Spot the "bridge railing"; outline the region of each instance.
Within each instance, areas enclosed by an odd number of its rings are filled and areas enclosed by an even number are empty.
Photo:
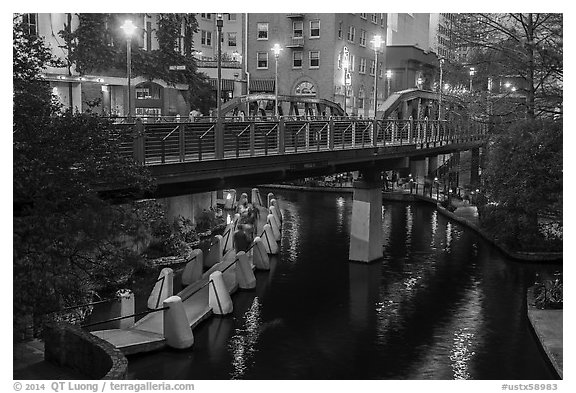
[[[164,122],[150,123],[115,124],[116,132],[122,151],[127,155],[131,154],[140,162],[151,165],[175,162],[185,162],[273,155],[375,147],[402,146],[410,145],[419,148],[423,148],[451,143],[478,141],[486,137],[487,125],[479,122],[464,123],[460,121],[449,122],[433,120],[386,120],[339,118],[316,118],[312,120],[293,120],[282,117],[277,120],[259,121],[228,121],[212,122],[208,121],[169,123]]]

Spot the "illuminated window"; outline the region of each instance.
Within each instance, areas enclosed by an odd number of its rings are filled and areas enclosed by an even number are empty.
[[[268,40],[268,23],[258,23],[257,26],[257,40]]]
[[[296,37],[303,37],[303,21],[294,21],[293,24],[293,36]]]
[[[25,13],[27,14],[23,14],[23,21],[24,27],[30,35],[38,35],[37,24],[37,14],[33,13]]]
[[[310,82],[306,81],[304,81],[297,85],[295,90],[295,94],[298,95],[315,96],[316,94],[316,89],[314,84]]]
[[[319,51],[310,51],[309,54],[309,58],[310,64],[309,68],[319,68],[319,64],[320,58]]]
[[[212,32],[203,30],[201,32],[201,44],[205,46],[212,46]]]
[[[361,74],[365,74],[366,72],[366,60],[365,58],[361,58],[360,60],[359,69],[359,73]]]
[[[303,54],[303,52],[301,51],[294,51],[293,54],[293,68],[302,68]]]
[[[229,32],[228,34],[227,32],[228,40],[228,46],[232,47],[236,47],[237,45],[237,33],[235,32]]]
[[[314,21],[310,21],[310,38],[316,38],[320,37],[320,21],[318,20],[312,20]]]
[[[355,36],[355,27],[353,26],[349,26],[348,35],[347,37],[348,41],[354,42]]]
[[[268,69],[268,53],[266,52],[257,52],[257,69]]]

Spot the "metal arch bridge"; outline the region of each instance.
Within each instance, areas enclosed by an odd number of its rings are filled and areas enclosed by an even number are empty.
[[[340,116],[286,116],[277,118],[253,118],[228,117],[191,122],[158,122],[150,123],[139,121],[115,125],[123,152],[149,168],[159,187],[154,196],[182,195],[246,184],[254,184],[360,169],[368,166],[398,164],[402,159],[449,153],[479,147],[484,143],[488,125],[459,117],[451,120],[405,119],[363,119]]]

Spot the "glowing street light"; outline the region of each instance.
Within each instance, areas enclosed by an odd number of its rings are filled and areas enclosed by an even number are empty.
[[[392,76],[392,72],[391,70],[387,70],[386,72],[387,84],[387,97],[391,96],[390,95],[390,85]]]
[[[130,19],[124,21],[124,23],[121,27],[127,37],[127,85],[128,95],[127,93],[128,101],[128,107],[127,116],[130,121],[131,117],[131,40],[132,36],[137,28]]]
[[[278,61],[280,53],[282,49],[278,43],[276,43],[272,48],[273,53],[274,51],[275,61],[275,110],[274,112],[277,119],[278,117]]]
[[[475,74],[475,69],[474,67],[470,67],[470,72],[469,70],[470,78],[470,92],[474,91],[473,90],[473,86],[472,81],[473,81],[473,77]]]

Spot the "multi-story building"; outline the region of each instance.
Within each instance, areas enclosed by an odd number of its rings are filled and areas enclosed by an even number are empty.
[[[439,65],[437,56],[433,51],[430,44],[430,14],[418,13],[390,13],[388,17],[387,65],[388,72],[387,76],[389,89],[392,92],[411,88],[432,89]]]
[[[382,44],[376,54],[372,42],[375,36],[380,36],[384,43],[386,39],[386,14],[374,13],[338,14],[316,13],[288,13],[247,14],[246,57],[246,69],[249,82],[248,89],[250,93],[263,92],[275,93],[275,80],[276,60],[278,69],[278,95],[292,95],[313,96],[330,100],[339,103],[350,114],[366,116],[374,116],[374,86],[377,81],[377,102],[383,102],[386,93],[385,82],[386,46]],[[276,43],[282,48],[277,60],[272,49]],[[345,69],[346,65],[350,77],[345,81]]]
[[[221,75],[222,97],[223,101],[246,93],[246,82],[243,70],[244,46],[244,37],[246,14],[238,13],[226,13],[222,14],[210,13],[199,13],[195,15],[199,27],[194,40],[195,54],[199,72],[203,72],[209,77],[213,90],[217,89],[218,30],[217,23],[218,19],[222,19],[221,62]]]
[[[96,74],[80,74],[72,62],[69,67],[60,68],[48,67],[42,77],[50,83],[53,93],[65,107],[84,112],[88,108],[106,115],[125,116],[129,113],[139,116],[186,116],[190,109],[184,98],[188,91],[188,85],[183,83],[169,84],[165,81],[157,79],[151,80],[139,75],[132,75],[130,101],[128,95],[128,86],[126,66],[119,68],[111,67]],[[35,13],[21,15],[32,33],[42,37],[54,55],[66,63],[69,55],[65,42],[59,33],[64,30],[75,31],[79,25],[78,15],[71,13]],[[108,39],[107,45],[113,47],[126,46],[127,42],[120,27],[126,19],[130,19],[136,27],[132,40],[133,44],[143,51],[151,51],[159,48],[156,32],[158,28],[157,14],[111,14],[104,26]],[[191,49],[180,37],[175,44],[176,50],[182,54]],[[132,110],[128,111],[128,101]]]
[[[454,40],[454,34],[453,29],[458,14],[452,13],[436,13],[434,14],[430,14],[430,47],[437,53],[438,57],[452,61],[456,60],[457,55]]]

